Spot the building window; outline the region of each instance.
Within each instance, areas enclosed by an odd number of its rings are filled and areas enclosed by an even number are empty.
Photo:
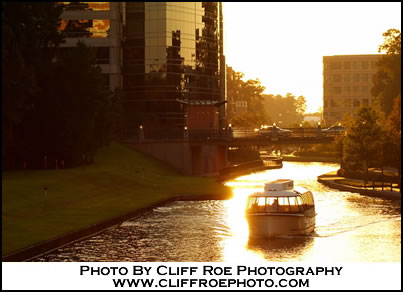
[[[369,100],[367,99],[363,99],[362,102],[364,106],[368,106],[369,104]]]
[[[368,82],[369,80],[369,74],[367,73],[363,73],[365,74],[361,74],[361,81],[364,82]]]
[[[330,87],[330,94],[335,95],[341,95],[342,93],[342,87]]]
[[[344,69],[346,70],[350,70],[351,68],[351,62],[349,61],[344,61]]]
[[[344,74],[344,82],[351,82],[351,78],[350,74]]]
[[[90,19],[74,20],[62,19],[59,28],[59,30],[63,32],[63,36],[67,38],[84,38],[82,37],[89,38],[104,38],[109,37],[110,29],[110,19]]]
[[[353,61],[352,64],[352,68],[355,70],[359,70],[360,68],[360,62],[356,61]]]
[[[355,99],[354,101],[353,99],[353,107],[355,107],[355,108],[360,106],[360,100]]]
[[[360,74],[356,73],[354,74],[353,75],[353,82],[360,82]]]
[[[342,63],[340,62],[331,62],[330,65],[330,70],[338,70],[342,69]]]
[[[333,82],[341,82],[342,80],[342,75],[340,74],[334,74],[333,77]]]
[[[362,61],[362,69],[364,70],[368,70],[369,66],[369,62],[367,61]]]
[[[96,50],[96,64],[109,64],[110,62],[110,48],[108,47],[97,47]]]
[[[351,93],[351,87],[350,86],[347,86],[343,87],[343,94],[346,95],[350,95]]]
[[[330,106],[331,108],[335,108],[340,106],[338,101],[334,100],[336,99],[331,99],[330,102]]]
[[[361,89],[361,93],[365,95],[368,94],[369,94],[369,87],[367,86],[362,86]]]

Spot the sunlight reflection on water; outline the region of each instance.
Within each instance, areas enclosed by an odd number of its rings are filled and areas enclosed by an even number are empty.
[[[34,260],[37,261],[170,261],[183,261],[204,262],[215,261],[255,263],[270,261],[320,261],[325,262],[342,261],[361,261],[372,262],[393,261],[401,262],[401,215],[400,202],[393,201],[333,190],[317,182],[317,176],[338,169],[337,164],[319,163],[284,162],[283,169],[269,170],[240,177],[225,184],[233,188],[234,198],[225,201],[176,202],[167,206],[154,209],[151,213],[125,222],[118,227],[111,228],[89,239],[65,247]],[[308,236],[296,236],[272,239],[249,239],[248,226],[244,214],[246,198],[249,194],[262,189],[266,181],[280,178],[290,178],[294,180],[294,184],[302,186],[312,191],[314,195],[317,215],[315,232]]]

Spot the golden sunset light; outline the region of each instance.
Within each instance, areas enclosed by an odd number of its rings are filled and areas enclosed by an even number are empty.
[[[359,54],[377,54],[379,45],[383,42],[382,33],[391,28],[401,29],[401,3],[397,2],[334,2],[323,3],[317,2],[223,2],[224,18],[224,50],[227,64],[236,70],[245,73],[245,79],[259,79],[266,88],[265,93],[270,94],[282,94],[291,93],[297,96],[303,95],[306,99],[308,108],[306,112],[316,112],[319,107],[323,107],[323,56]]]
[[[401,2],[34,2],[2,1],[2,10],[2,270],[5,290],[84,290],[89,289],[244,290],[310,289],[387,290],[401,287]]]

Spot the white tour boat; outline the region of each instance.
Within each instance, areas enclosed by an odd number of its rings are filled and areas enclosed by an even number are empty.
[[[294,186],[293,180],[287,179],[279,179],[265,184],[263,192],[258,192],[251,194],[248,198],[246,210],[246,217],[248,222],[250,237],[273,237],[287,235],[302,235],[312,233],[315,227],[315,218],[316,214],[313,195],[310,191],[302,187]]]

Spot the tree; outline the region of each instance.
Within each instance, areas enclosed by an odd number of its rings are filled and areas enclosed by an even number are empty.
[[[266,114],[263,104],[263,99],[262,94],[265,89],[261,84],[259,79],[243,81],[244,73],[234,71],[230,66],[227,70],[227,75],[232,77],[227,78],[227,91],[233,103],[229,105],[228,114],[228,122],[235,126],[244,127],[250,127],[248,126],[258,127],[263,124],[270,122],[270,118]],[[232,108],[237,101],[245,101],[247,104],[247,112],[234,115],[232,114],[234,110]]]
[[[307,109],[306,101],[305,97],[301,96],[299,96],[296,101],[295,103],[297,115],[298,114],[302,116],[304,115]]]
[[[291,93],[287,93],[286,96],[276,95],[268,94],[270,95],[264,95],[265,101],[265,108],[267,113],[277,125],[287,127],[294,123],[299,124],[303,119],[303,115],[306,110],[306,102],[305,97],[301,96],[297,98]]]
[[[391,113],[388,117],[386,121],[386,133],[385,156],[385,160],[386,164],[394,167],[398,170],[399,182],[399,188],[401,188],[401,126],[401,96],[395,97],[393,109]]]
[[[51,69],[45,84],[45,79],[41,92],[41,100],[26,120],[26,129],[24,138],[30,145],[29,155],[33,161],[37,163],[38,158],[41,160],[46,154],[49,161],[64,160],[67,166],[74,166],[84,161],[92,161],[94,151],[98,148],[109,143],[111,129],[110,124],[111,112],[114,103],[113,96],[104,85],[101,69],[95,64],[95,52],[80,41],[75,48],[64,48],[59,51],[58,60]]]
[[[37,102],[40,97],[39,92],[41,87],[38,82],[42,70],[48,67],[55,55],[55,49],[63,40],[58,28],[62,9],[55,6],[55,2],[2,2],[2,105],[3,109],[2,114],[3,148],[2,155],[3,167],[15,165],[24,148],[24,142],[20,138],[23,121],[26,115],[35,108]]]
[[[245,113],[239,114],[231,119],[231,124],[235,127],[243,127],[260,128],[261,125],[263,125],[271,123],[271,120],[269,119],[265,116],[258,112],[249,112]]]
[[[379,114],[374,108],[363,106],[357,110],[357,114],[353,119],[348,127],[347,135],[344,139],[342,152],[344,165],[347,170],[363,170],[365,173],[365,186],[368,178],[368,168],[377,161],[377,157],[380,152],[383,142],[384,133],[380,124]]]
[[[373,86],[371,89],[371,94],[381,101],[382,109],[386,115],[389,115],[393,107],[393,102],[396,97],[401,95],[401,32],[396,29],[390,29],[383,34],[385,40],[383,44],[379,46],[378,52],[385,52],[385,55],[382,56],[377,64],[378,68],[373,80]]]

